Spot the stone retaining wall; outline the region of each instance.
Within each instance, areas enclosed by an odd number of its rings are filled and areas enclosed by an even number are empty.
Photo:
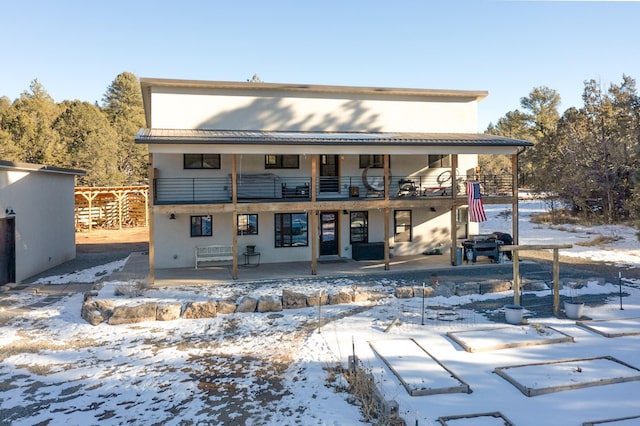
[[[82,307],[82,318],[94,326],[107,321],[111,325],[135,323],[146,321],[166,321],[181,318],[187,319],[212,318],[220,314],[263,312],[278,312],[284,309],[298,309],[323,305],[332,305],[374,301],[380,300],[385,294],[378,291],[361,291],[354,287],[350,290],[331,294],[322,291],[307,295],[287,289],[283,290],[281,296],[267,295],[258,297],[244,296],[237,302],[225,300],[217,301],[213,300],[198,302],[177,303],[153,302],[131,306],[116,305],[113,301],[94,298],[99,294],[95,290],[85,294],[85,301]],[[512,282],[508,280],[491,280],[460,282],[434,282],[428,286],[395,286],[394,296],[398,298],[429,297],[443,296],[447,297],[512,291]],[[550,289],[553,284],[540,280],[523,280],[521,288],[525,291],[541,291]],[[573,289],[583,287],[588,281],[601,281],[596,278],[582,280],[573,280],[560,285],[570,285]]]

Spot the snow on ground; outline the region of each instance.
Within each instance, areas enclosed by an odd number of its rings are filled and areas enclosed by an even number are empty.
[[[71,424],[187,425],[192,424],[311,425],[367,424],[335,366],[347,367],[348,355],[356,354],[387,400],[398,401],[401,416],[411,425],[436,425],[439,417],[499,411],[516,425],[577,425],[587,421],[640,415],[637,396],[640,392],[640,380],[527,397],[493,371],[497,367],[589,357],[611,356],[635,368],[640,368],[639,335],[608,338],[576,325],[575,321],[553,317],[531,319],[575,338],[573,343],[561,343],[469,353],[445,336],[447,332],[499,326],[468,303],[508,299],[511,293],[430,298],[424,311],[420,299],[394,299],[390,285],[380,277],[371,287],[387,296],[376,302],[328,306],[271,313],[230,314],[211,319],[91,326],[79,317],[84,296],[74,295],[44,307],[19,313],[13,321],[0,326],[0,425]],[[604,247],[577,247],[561,253],[635,267],[640,263],[640,246],[631,227],[544,227],[532,224],[526,219],[545,205],[534,199],[520,203],[521,244],[589,241],[599,234],[618,238]],[[390,369],[375,354],[369,342],[392,344],[396,340],[413,339],[469,386],[472,392],[411,396]],[[327,291],[349,290],[354,283],[345,278],[308,284],[304,281],[183,288],[148,291],[141,300],[197,300],[211,297],[236,299],[249,288],[253,295],[271,293],[279,287],[294,287],[303,292],[321,287]],[[619,310],[618,285],[593,282],[580,291],[612,295],[605,304],[585,306],[585,315],[594,319],[640,318],[640,290],[625,285],[624,310]],[[486,206],[489,222],[482,224],[482,232],[511,231],[511,224],[500,215],[506,206]],[[23,305],[39,300],[36,294],[11,295],[14,305]],[[56,282],[91,281],[78,273],[72,277],[50,277],[43,280]],[[480,418],[450,424],[503,424]],[[120,283],[107,283],[100,295],[109,294]],[[539,377],[539,386],[558,377]],[[120,264],[101,268],[118,270]],[[318,329],[319,312],[324,325]],[[97,271],[84,271],[92,278]],[[626,330],[635,322],[626,320]]]

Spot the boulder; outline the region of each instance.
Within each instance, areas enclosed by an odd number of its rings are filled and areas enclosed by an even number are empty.
[[[307,308],[307,296],[304,294],[292,291],[287,289],[283,289],[282,294],[282,305],[284,309],[292,309]]]
[[[435,292],[434,287],[430,286],[424,286],[426,287],[419,286],[415,286],[417,287],[413,287],[413,289],[414,297],[418,297],[420,298],[425,297],[425,298],[429,297],[433,297],[433,296]]]
[[[330,294],[328,297],[328,305],[345,304],[352,303],[353,301],[353,297],[352,293],[341,291],[341,292],[334,294]]]
[[[433,296],[440,296],[449,297],[455,294],[456,287],[456,283],[451,281],[446,281],[440,282],[437,286],[433,287],[434,291]]]
[[[410,298],[414,297],[414,291],[413,287],[407,286],[399,286],[401,287],[396,287],[395,292],[395,296],[400,299],[405,298]]]
[[[164,304],[158,304],[156,312],[156,320],[161,321],[166,321],[179,319],[181,314],[182,306],[180,303],[168,303]]]
[[[224,301],[219,301],[217,305],[217,310],[218,314],[230,314],[235,312],[236,310],[236,305],[234,302],[230,301],[222,300]]]
[[[157,303],[147,303],[135,306],[117,306],[113,309],[113,313],[110,317],[108,321],[110,325],[127,324],[150,321],[155,321],[156,317]]]
[[[275,312],[282,311],[283,307],[281,298],[279,297],[265,295],[260,297],[257,304],[257,312]]]
[[[254,297],[244,296],[239,302],[236,308],[236,312],[243,313],[251,312],[255,312],[257,307],[257,299],[253,298]]]
[[[508,291],[512,289],[512,285],[511,281],[503,280],[488,280],[480,283],[480,294],[492,293],[503,292]]]
[[[217,311],[216,302],[213,300],[203,302],[188,302],[182,315],[183,319],[194,319],[213,318],[217,316]]]
[[[106,321],[111,315],[113,311],[113,302],[105,300],[93,300],[89,299],[83,303],[81,311],[81,317],[94,326]]]
[[[328,302],[328,294],[325,292],[317,292],[307,297],[307,305],[309,306],[313,306],[326,305]]]
[[[370,300],[370,296],[368,292],[358,291],[353,294],[353,302],[366,302]]]
[[[464,283],[458,284],[455,288],[455,296],[462,296],[475,294],[479,294],[480,290],[480,283],[466,282],[468,283]]]

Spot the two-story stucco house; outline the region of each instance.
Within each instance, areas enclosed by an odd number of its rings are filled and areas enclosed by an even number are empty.
[[[389,257],[418,254],[437,249],[450,252],[453,263],[458,239],[478,232],[478,224],[467,220],[466,180],[478,179],[477,154],[505,154],[512,157],[513,174],[480,178],[485,203],[511,203],[514,207],[513,234],[517,242],[517,155],[529,142],[477,133],[477,106],[488,92],[236,82],[168,80],[142,78],[141,83],[147,126],[136,137],[137,143],[148,144],[151,186],[150,261],[152,282],[155,268],[194,267],[195,248],[210,245],[232,247],[233,276],[237,278],[237,265],[252,260],[243,254],[255,246],[263,262],[309,261],[312,275],[317,273],[318,260],[324,257],[381,258],[389,269]]]

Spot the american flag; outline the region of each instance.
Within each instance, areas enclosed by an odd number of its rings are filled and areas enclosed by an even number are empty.
[[[487,221],[481,197],[480,188],[479,182],[467,182],[467,190],[469,213],[469,218],[471,222],[482,222]]]

